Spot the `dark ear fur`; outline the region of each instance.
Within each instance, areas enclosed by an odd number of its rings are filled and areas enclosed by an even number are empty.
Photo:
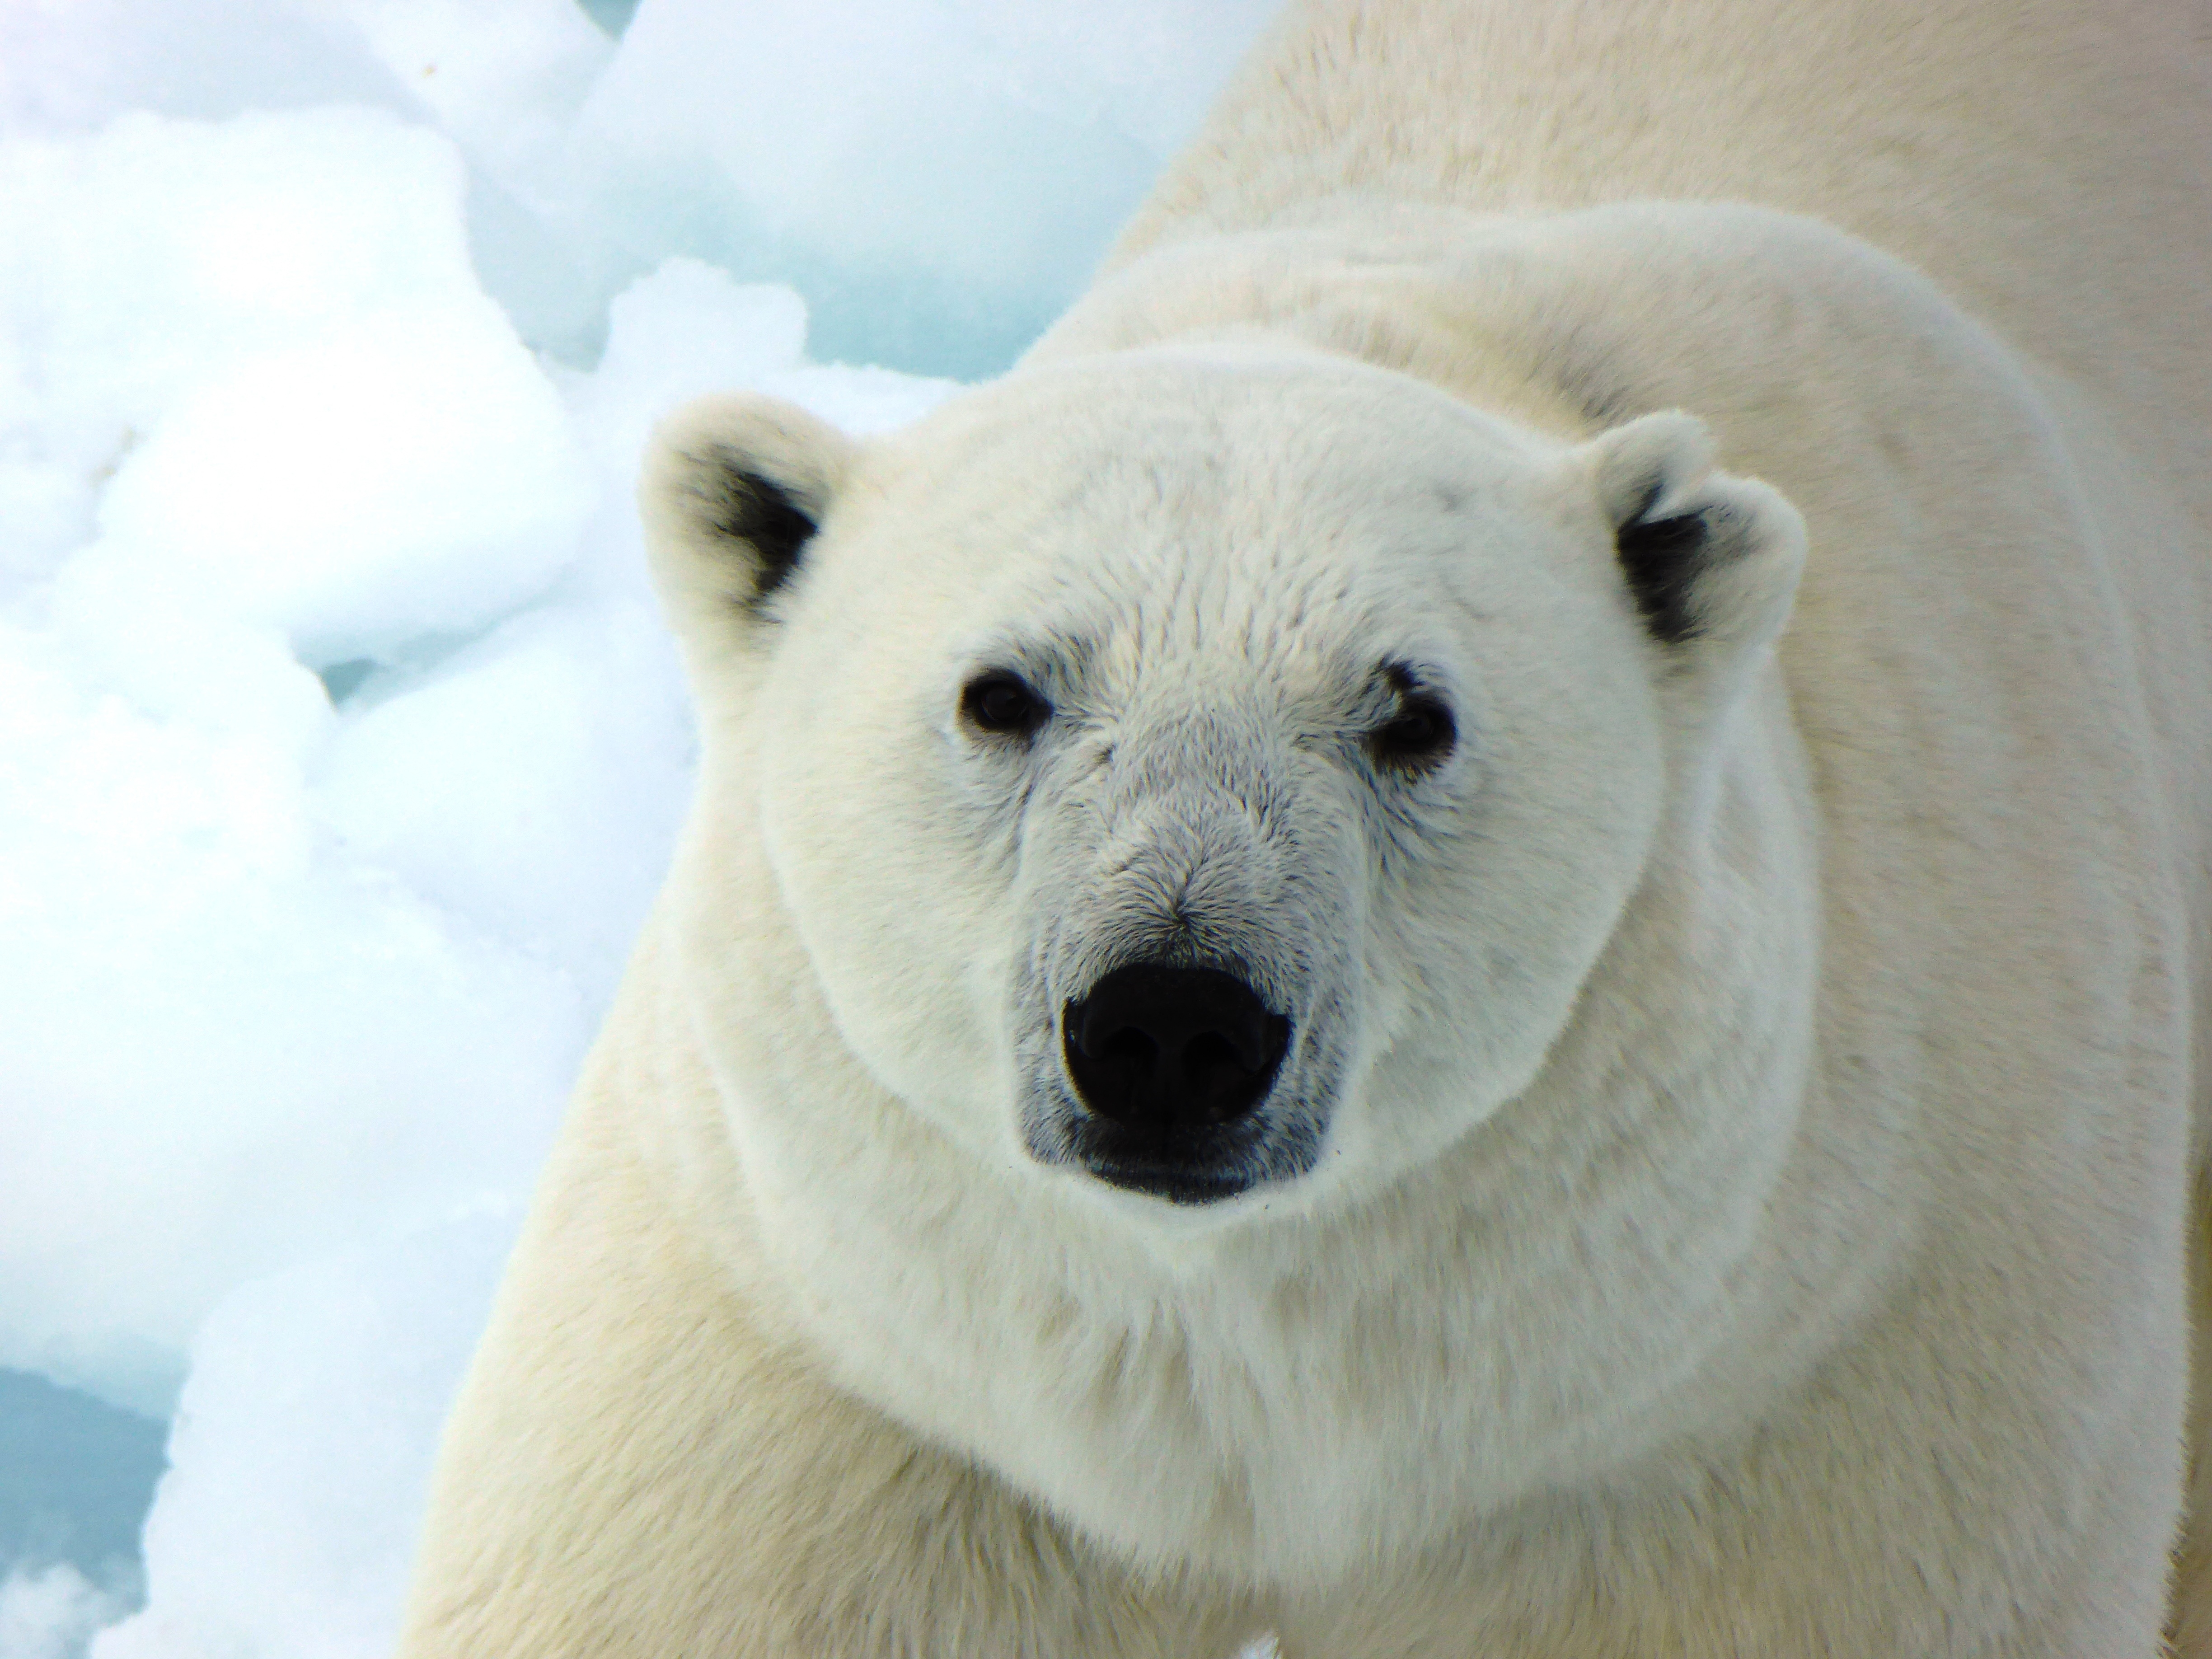
[[[803,548],[818,530],[818,520],[799,506],[784,485],[751,467],[750,458],[719,447],[690,456],[691,467],[686,488],[695,495],[700,520],[733,547],[750,550],[754,587],[740,602],[757,613],[796,569]]]
[[[1616,550],[1625,577],[1652,635],[1665,644],[1680,644],[1698,632],[1698,623],[1692,600],[1696,571],[1703,556],[1710,528],[1704,513],[1694,511],[1663,517],[1654,513],[1660,493],[1655,485],[1646,505],[1632,520],[1616,526]]]
[[[638,495],[649,555],[672,626],[690,642],[708,630],[750,635],[768,620],[768,603],[797,573],[850,465],[854,445],[842,434],[796,406],[757,395],[714,397],[689,404],[661,423],[647,447]]]
[[[1787,501],[1764,483],[1712,471],[1712,444],[1703,422],[1677,410],[1644,416],[1601,434],[1585,447],[1594,465],[1599,505],[1613,529],[1617,561],[1626,588],[1653,640],[1677,652],[1705,643],[1732,654],[1772,638],[1786,616],[1803,556],[1803,524]]]

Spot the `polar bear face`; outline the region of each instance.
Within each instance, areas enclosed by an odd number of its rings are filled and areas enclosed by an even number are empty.
[[[1747,671],[1782,623],[1802,551],[1796,515],[1764,486],[1711,472],[1703,428],[1682,415],[1651,416],[1579,445],[1537,435],[1402,375],[1315,354],[1221,347],[1122,353],[1028,370],[951,402],[902,434],[859,446],[791,407],[748,398],[695,404],[661,430],[642,490],[656,568],[701,705],[706,751],[696,833],[753,837],[834,1021],[836,1041],[884,1088],[979,1157],[1149,1221],[1220,1220],[1370,1189],[1468,1131],[1528,1085],[1555,1040]]]

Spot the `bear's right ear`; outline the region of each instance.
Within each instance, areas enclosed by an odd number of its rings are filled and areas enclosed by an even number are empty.
[[[1744,657],[1775,638],[1789,612],[1806,555],[1805,526],[1795,508],[1769,485],[1713,469],[1713,442],[1703,422],[1679,410],[1645,415],[1603,433],[1586,445],[1600,507],[1613,531],[1618,570],[1649,635],[1681,666],[1715,665]]]
[[[747,393],[711,397],[687,404],[660,423],[648,445],[640,477],[639,502],[651,564],[672,627],[689,643],[756,641],[768,623],[769,603],[800,569],[808,546],[845,480],[856,447],[843,434],[795,405]]]

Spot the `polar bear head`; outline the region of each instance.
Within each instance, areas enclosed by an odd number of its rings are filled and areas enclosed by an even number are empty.
[[[1789,607],[1803,550],[1797,515],[1765,485],[1714,471],[1703,426],[1680,413],[1652,414],[1579,441],[1540,434],[1398,373],[1307,350],[1219,345],[1148,348],[1036,366],[952,400],[907,431],[859,444],[793,407],[752,396],[712,399],[678,413],[657,434],[641,490],[656,572],[700,706],[704,754],[694,836],[751,841],[769,909],[793,930],[834,1028],[790,1038],[839,1044],[878,1085],[983,1159],[1138,1215],[1229,1217],[1383,1182],[1497,1111],[1539,1073],[1618,921]],[[726,971],[750,971],[733,915]]]

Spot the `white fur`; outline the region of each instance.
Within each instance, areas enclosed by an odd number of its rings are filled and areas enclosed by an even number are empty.
[[[1011,376],[864,446],[762,399],[710,401],[665,428],[644,492],[658,569],[702,708],[700,799],[448,1434],[405,1654],[1220,1655],[1271,1626],[1289,1659],[1942,1654],[2106,1659],[2159,1652],[2182,1484],[2192,1090],[2212,957],[2212,384],[2198,332],[2212,249],[2200,164],[2212,113],[2177,14],[2094,25],[2058,7],[1764,7],[1456,6],[1334,3],[1288,19],[1132,229],[1111,272]],[[1212,1205],[1176,1206],[1041,1159],[1034,1125],[1061,1109],[1056,1013],[1168,912],[1238,956],[1299,1034],[1268,1106],[1319,1125],[1313,1167]],[[1432,770],[1386,778],[1361,759],[1387,662],[1413,663],[1455,710],[1461,740]],[[1709,527],[1678,641],[1656,636],[1621,574],[1617,526],[1695,512]],[[787,583],[747,604],[769,560],[727,532],[720,465],[754,470],[821,521]],[[1033,744],[987,741],[961,720],[962,685],[986,666],[1019,669],[1055,709]]]

